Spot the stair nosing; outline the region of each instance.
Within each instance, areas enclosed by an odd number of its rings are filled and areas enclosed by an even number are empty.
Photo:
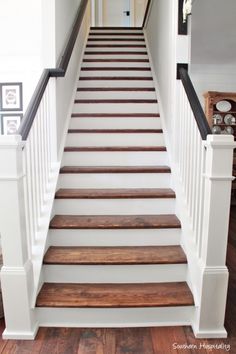
[[[141,152],[139,151],[146,152],[166,152],[166,147],[164,146],[151,146],[153,147],[145,146],[83,146],[79,147],[73,146],[68,146],[64,148],[65,153],[66,152]]]
[[[98,174],[123,173],[129,174],[132,173],[171,173],[171,171],[170,167],[166,166],[159,166],[159,168],[152,166],[102,166],[104,167],[98,166],[65,166],[60,169],[60,173],[63,174],[75,174],[79,173],[86,174],[93,174],[100,173]]]

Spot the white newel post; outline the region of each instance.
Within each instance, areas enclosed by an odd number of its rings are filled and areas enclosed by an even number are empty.
[[[27,242],[24,196],[24,188],[23,184],[24,180],[23,159],[23,143],[20,136],[16,135],[12,136],[0,136],[0,164],[1,168],[0,173],[0,211],[4,210],[4,213],[0,212],[0,228],[3,258],[3,266],[1,272],[1,281],[6,325],[6,329],[3,334],[3,339],[12,339],[16,338],[29,339],[33,339],[37,330],[37,324],[35,320],[31,297],[33,293],[34,280],[33,275],[32,263],[29,257],[29,252]]]
[[[230,205],[231,191],[232,173],[233,150],[236,146],[232,135],[208,135],[207,140],[205,145],[206,149],[205,189],[203,232],[202,237],[201,254],[200,256],[202,273],[201,278],[200,301],[197,310],[194,328],[195,335],[200,338],[203,337],[226,337],[227,334],[224,328],[224,321],[228,282],[228,270],[226,266],[226,258]]]

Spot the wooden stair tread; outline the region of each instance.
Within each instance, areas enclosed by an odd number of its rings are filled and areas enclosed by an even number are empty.
[[[155,90],[155,88],[151,87],[79,87],[81,88],[77,88],[77,90],[78,92],[83,91],[87,92],[92,91],[92,92],[101,91],[105,91],[103,92],[109,91],[107,92],[112,91],[117,92],[121,91],[133,92],[131,91],[137,92],[135,91],[148,92],[154,92]]]
[[[113,133],[118,134],[123,133],[121,134],[134,133],[155,133],[159,134],[163,133],[162,129],[69,129],[68,132],[70,134],[87,133],[91,134],[92,133]]]
[[[166,147],[162,146],[83,146],[85,147],[67,146],[69,147],[65,147],[64,151],[67,152],[117,152],[137,152],[141,151],[146,152],[154,151],[158,152],[164,152],[166,151]]]
[[[126,198],[124,199],[145,198],[175,198],[175,194],[173,190],[169,189],[157,189],[152,188],[148,189],[142,188],[144,189],[59,189],[56,193],[55,198],[58,199],[119,199]]]
[[[141,246],[135,247],[130,247],[50,247],[44,257],[44,264],[71,265],[120,265],[155,264],[186,264],[187,260],[185,254],[180,246]]]
[[[171,171],[169,167],[167,166],[65,166],[61,168],[60,173],[70,173],[74,174],[79,173],[170,173]]]
[[[132,63],[136,62],[137,63],[149,63],[149,59],[121,59],[117,58],[115,59],[111,59],[107,58],[109,59],[97,58],[99,59],[83,59],[83,62],[120,62],[124,63],[122,62]]]
[[[147,56],[149,54],[145,51],[85,51],[84,55],[143,55]]]
[[[105,81],[143,81],[153,81],[153,78],[150,76],[145,77],[143,76],[105,76],[81,76],[79,79],[79,81],[93,81],[91,80],[98,81],[100,80]]]
[[[44,284],[38,296],[36,304],[37,307],[66,307],[71,308],[82,307],[101,308],[134,307],[149,307],[184,306],[190,306],[194,305],[194,302],[192,294],[186,282],[174,282],[172,283],[152,283],[130,284],[74,284],[52,283],[44,283]]]
[[[73,118],[159,118],[161,114],[157,113],[74,113],[70,116]]]
[[[90,32],[89,36],[101,36],[99,35],[104,36],[139,36],[144,38],[144,37],[143,33],[134,33],[136,32],[131,33],[123,32],[125,33],[119,32],[106,32],[102,33]]]
[[[129,103],[138,104],[154,104],[158,103],[157,99],[75,99],[74,102],[76,104],[131,104]]]
[[[140,42],[145,42],[144,36],[143,38],[116,38],[118,37],[114,38],[91,38],[91,34],[89,38],[88,37],[88,42],[98,42],[102,41],[105,42],[109,41],[110,42],[114,41],[115,42],[119,41],[124,42],[133,42],[131,41]]]
[[[146,45],[144,44],[89,44],[85,47],[88,48],[146,48]]]
[[[81,71],[151,71],[151,68],[149,67],[83,67],[82,66]]]
[[[163,215],[55,215],[50,223],[50,228],[53,229],[153,229],[180,228],[181,226],[179,219],[174,215],[168,215]]]

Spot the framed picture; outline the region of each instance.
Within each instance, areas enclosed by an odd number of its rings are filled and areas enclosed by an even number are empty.
[[[19,83],[0,83],[0,111],[22,111],[23,109],[22,94],[22,83],[17,82]]]
[[[9,135],[16,134],[19,128],[23,115],[24,114],[2,114],[1,117],[1,133],[4,135]]]

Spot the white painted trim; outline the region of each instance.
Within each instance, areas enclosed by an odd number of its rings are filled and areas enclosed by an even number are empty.
[[[34,329],[33,328],[32,332],[16,331],[8,331],[6,328],[2,334],[2,338],[5,340],[34,340],[37,334],[39,328],[39,324],[37,323],[36,322]]]

